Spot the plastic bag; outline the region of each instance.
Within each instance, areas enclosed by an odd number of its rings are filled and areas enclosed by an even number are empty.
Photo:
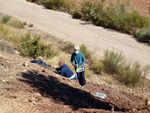
[[[99,92],[93,94],[91,94],[95,96],[103,99],[106,98],[106,95]]]

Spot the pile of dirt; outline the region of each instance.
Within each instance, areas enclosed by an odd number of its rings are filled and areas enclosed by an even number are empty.
[[[146,108],[145,104],[145,100],[142,96],[138,96],[134,93],[128,93],[106,85],[95,84],[88,82],[86,88],[80,87],[77,80],[71,80],[58,75],[54,73],[49,69],[47,69],[37,64],[31,63],[29,62],[33,59],[24,58],[18,55],[11,55],[6,53],[0,52],[0,73],[2,73],[0,77],[0,100],[1,98],[0,111],[1,113],[10,112],[16,113],[20,112],[24,113],[28,112],[33,113],[46,113],[55,112],[64,113],[77,112],[77,113],[81,112],[98,113],[100,112],[107,113],[113,110],[118,113],[125,112],[149,112],[148,108]],[[106,94],[107,98],[103,99],[93,96],[92,94],[98,92]]]

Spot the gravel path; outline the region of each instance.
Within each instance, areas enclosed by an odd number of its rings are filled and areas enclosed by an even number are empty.
[[[35,27],[61,39],[65,41],[70,41],[77,44],[81,44],[83,43],[87,45],[90,49],[95,51],[96,54],[102,57],[103,55],[104,50],[108,49],[117,51],[121,52],[129,59],[133,61],[137,61],[141,63],[139,64],[145,65],[149,64],[150,66],[150,47],[147,46],[143,44],[137,42],[132,36],[125,34],[120,33],[112,30],[106,29],[102,27],[93,26],[92,24],[80,20],[74,19],[72,19],[71,15],[61,12],[45,9],[44,7],[31,3],[25,1],[27,0],[0,0],[0,12],[13,16],[14,16],[28,23],[33,23]],[[147,77],[150,78],[150,75]]]

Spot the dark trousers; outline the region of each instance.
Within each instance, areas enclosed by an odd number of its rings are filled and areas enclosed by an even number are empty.
[[[86,84],[85,75],[84,76],[85,71],[77,73],[79,84],[82,86]]]

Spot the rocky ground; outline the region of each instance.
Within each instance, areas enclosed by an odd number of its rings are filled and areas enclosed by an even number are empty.
[[[148,96],[143,96],[143,93],[139,92],[135,92],[131,89],[129,92],[120,90],[118,87],[113,87],[109,85],[105,84],[99,84],[88,81],[85,88],[80,87],[77,80],[71,80],[60,76],[56,74],[50,69],[45,68],[37,64],[31,63],[29,62],[33,59],[25,58],[17,54],[11,54],[0,51],[0,113],[112,113],[110,112],[120,113],[124,112],[129,113],[150,113],[149,101],[145,102],[148,100]],[[98,92],[106,94],[107,98],[103,99],[93,96],[92,94]],[[144,6],[142,1],[137,1],[135,4],[146,8],[149,2],[148,0],[145,6]],[[41,23],[39,26],[45,27],[47,25]],[[12,8],[13,9],[17,9],[19,6]],[[150,49],[143,45],[141,47],[146,48]],[[4,8],[0,7],[0,10],[4,10]],[[36,18],[39,24],[39,18]],[[45,12],[44,14],[46,15],[49,13]],[[68,30],[63,30],[68,33]],[[27,15],[28,18],[32,16]],[[32,22],[37,26],[32,20]],[[42,32],[44,30],[41,28]],[[51,28],[47,30],[52,30]],[[55,33],[57,34],[59,30]],[[53,16],[56,14],[55,12]],[[59,36],[63,36],[62,34]],[[149,60],[145,60],[146,62]],[[9,6],[13,7],[8,4]],[[14,13],[15,12],[9,12]],[[60,15],[55,15],[58,16]],[[133,42],[136,43],[138,42]]]
[[[137,97],[137,93],[132,92],[128,93],[124,91],[121,91],[117,88],[113,88],[104,84],[94,84],[90,82],[87,83],[86,88],[81,88],[79,85],[77,80],[71,80],[67,78],[62,77],[54,73],[49,69],[41,66],[37,64],[31,63],[29,61],[33,59],[24,58],[19,55],[14,55],[2,52],[0,52],[0,74],[1,72],[0,81],[0,101],[1,99],[0,108],[0,113],[50,113],[55,112],[64,113],[77,112],[77,113],[81,112],[96,113],[94,112],[101,113],[108,113],[114,110],[117,113],[125,112],[140,113],[146,113],[150,112],[148,108],[145,103],[146,97],[145,99],[142,95]],[[98,92],[106,94],[107,98],[103,99],[93,96],[92,94]]]
[[[110,49],[108,50],[113,50],[118,52],[122,52],[122,53],[125,57],[133,62],[138,62],[143,66],[149,65],[150,63],[150,59],[149,61],[150,55],[150,48],[146,45],[139,43],[130,35],[124,34],[108,29],[101,27],[95,26],[87,22],[76,19],[73,19],[69,14],[62,12],[51,10],[45,9],[43,6],[28,2],[25,1],[27,0],[13,0],[15,1],[9,0],[0,0],[0,12],[11,16],[17,17],[19,20],[29,22],[27,23],[32,23],[35,27],[44,32],[56,37],[61,40],[67,41],[71,41],[72,43],[77,44],[79,45],[84,44],[91,50],[97,55],[95,56],[103,57],[104,53],[105,50]],[[150,74],[146,77],[150,79]]]

